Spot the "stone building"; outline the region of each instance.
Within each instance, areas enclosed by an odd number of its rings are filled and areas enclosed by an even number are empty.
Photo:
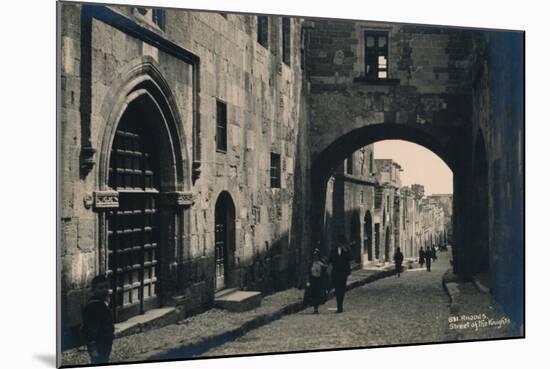
[[[351,242],[353,261],[356,264],[366,265],[369,261],[375,261],[373,235],[373,215],[375,211],[375,203],[376,169],[373,150],[373,145],[364,147],[348,156],[342,164],[336,169],[333,177],[335,182],[332,187],[331,212],[333,218],[331,228],[338,229]],[[335,243],[339,235],[332,231],[326,239],[326,245],[323,250],[327,253],[330,245]]]
[[[392,262],[396,247],[399,247],[399,226],[402,222],[402,208],[400,205],[399,195],[398,191],[401,186],[400,172],[403,170],[400,165],[391,159],[375,159],[375,163],[377,170],[376,175],[377,183],[375,205],[375,210],[376,214],[380,220],[378,224],[379,232],[379,249],[380,251],[378,259],[384,262]]]
[[[301,258],[305,228],[304,213],[293,209],[303,207],[304,186],[303,145],[306,114],[303,88],[301,21],[295,18],[242,15],[116,6],[100,6],[63,3],[61,7],[61,95],[60,100],[62,156],[60,178],[62,184],[61,229],[61,300],[64,343],[69,345],[81,318],[81,307],[87,299],[91,277],[104,272],[111,278],[115,318],[117,322],[163,307],[172,307],[180,317],[212,306],[215,292],[229,288],[267,291],[295,285],[297,261]]]
[[[495,299],[515,322],[523,323],[523,267],[523,33],[323,19],[307,20],[287,17],[60,3],[59,42],[61,48],[59,78],[60,153],[60,273],[63,343],[68,345],[80,322],[80,310],[87,297],[90,279],[99,272],[110,275],[114,289],[114,309],[118,321],[163,307],[182,316],[212,307],[216,292],[232,287],[266,292],[302,283],[313,245],[326,248],[339,229],[330,228],[336,205],[344,216],[344,229],[364,241],[367,232],[359,226],[370,212],[372,245],[355,252],[357,261],[389,260],[396,243],[406,248],[406,242],[393,223],[407,224],[412,198],[422,199],[421,188],[412,186],[412,196],[399,197],[397,177],[371,187],[371,172],[361,172],[369,151],[357,151],[383,139],[401,139],[420,144],[438,155],[453,172],[452,224],[454,272],[464,277],[487,273]],[[422,218],[417,216],[405,239],[414,233],[416,245],[426,241]],[[334,203],[335,196],[354,197],[351,208]],[[339,165],[352,155],[352,175]],[[334,193],[338,186],[348,190]]]
[[[453,194],[433,194],[427,197],[430,199],[433,199],[440,205],[443,210],[444,214],[444,218],[445,230],[444,239],[446,243],[452,244],[452,222],[453,200]]]
[[[418,215],[418,202],[414,196],[411,189],[408,187],[401,187],[400,191],[400,197],[403,210],[403,220],[400,229],[401,236],[400,237],[401,241],[400,246],[405,257],[417,257],[419,249],[418,242],[416,238],[416,231]]]

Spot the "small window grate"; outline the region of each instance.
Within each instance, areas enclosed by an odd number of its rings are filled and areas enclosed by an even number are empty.
[[[365,76],[369,79],[388,79],[388,42],[389,44],[388,32],[380,31],[367,31],[365,34]]]
[[[281,184],[281,170],[280,155],[275,153],[271,153],[271,188],[280,188]]]
[[[268,16],[258,16],[257,19],[257,41],[263,46],[267,48],[268,47],[268,43],[269,31],[268,33],[269,25],[269,20]]]
[[[216,106],[216,148],[218,151],[227,152],[227,108],[226,104],[220,101],[217,101]]]

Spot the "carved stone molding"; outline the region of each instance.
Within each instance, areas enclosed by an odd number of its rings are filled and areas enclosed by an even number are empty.
[[[107,190],[103,191],[94,191],[94,208],[100,210],[118,208],[119,206],[119,195],[117,191],[111,190]]]
[[[185,192],[178,191],[174,192],[163,193],[161,200],[163,205],[170,206],[189,206],[193,205],[195,198],[193,192]]]

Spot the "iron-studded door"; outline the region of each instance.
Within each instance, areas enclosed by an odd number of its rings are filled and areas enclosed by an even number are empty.
[[[135,315],[144,313],[148,309],[159,306],[157,286],[158,282],[159,216],[158,203],[159,189],[156,157],[151,137],[141,125],[139,115],[131,111],[126,113],[119,125],[112,147],[109,174],[109,185],[119,192],[119,208],[108,215],[108,275],[110,276],[113,293],[111,302],[116,321],[121,321]]]
[[[227,236],[227,223],[226,218],[227,216],[225,206],[224,205],[216,207],[215,224],[215,271],[216,275],[215,286],[216,291],[218,291],[225,288],[226,264]]]

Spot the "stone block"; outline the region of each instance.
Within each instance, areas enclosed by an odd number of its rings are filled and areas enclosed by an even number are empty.
[[[63,298],[64,302],[61,306],[62,310],[63,322],[64,326],[68,328],[69,327],[79,326],[82,321],[82,310],[86,303],[88,298],[89,292],[86,290],[73,290],[68,292]]]
[[[77,250],[78,228],[78,218],[67,218],[61,220],[61,251],[62,255],[71,254]]]
[[[218,294],[215,299],[215,306],[219,307],[219,308],[234,312],[242,312],[251,310],[260,306],[261,304],[262,296],[260,292],[254,291],[238,291],[230,290],[226,293]]]
[[[85,251],[93,251],[96,249],[95,234],[95,219],[91,219],[81,218],[78,223],[78,249]]]

